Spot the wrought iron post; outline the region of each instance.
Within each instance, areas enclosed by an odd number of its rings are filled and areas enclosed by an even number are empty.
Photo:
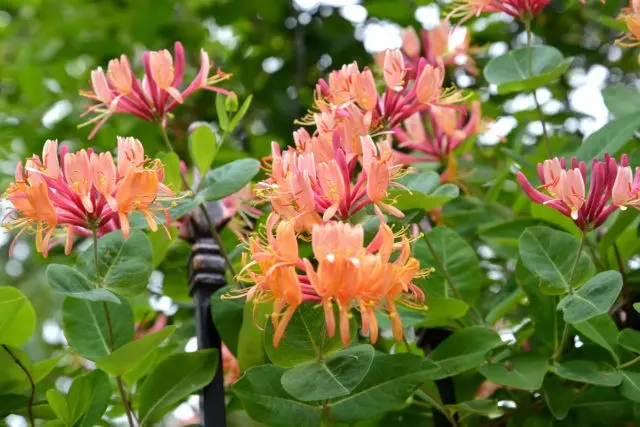
[[[193,244],[189,259],[189,292],[194,301],[196,332],[199,349],[209,349],[214,348],[218,350],[218,366],[214,379],[201,391],[200,410],[201,425],[208,427],[226,427],[225,400],[222,359],[222,345],[221,340],[212,318],[211,295],[226,285],[225,273],[226,269],[225,261],[201,211],[195,210],[187,219],[180,236]],[[206,204],[207,212],[218,230],[224,227],[227,221],[224,217],[222,208],[218,201]]]

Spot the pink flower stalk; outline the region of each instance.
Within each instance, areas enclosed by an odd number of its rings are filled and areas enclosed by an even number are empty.
[[[36,249],[46,258],[54,232],[59,226],[66,230],[65,254],[69,254],[72,248],[74,235],[88,236],[95,228],[100,235],[122,228],[123,236],[128,237],[130,230],[129,215],[136,211],[142,213],[151,229],[158,229],[154,212],[161,211],[166,215],[169,223],[168,212],[159,202],[165,196],[169,198],[174,194],[162,182],[164,171],[160,160],[151,160],[145,157],[142,145],[137,139],[118,137],[118,164],[117,168],[110,153],[95,153],[91,149],[70,153],[66,146],[62,147],[58,156],[58,141],[47,141],[44,146],[43,157],[33,156],[16,167],[15,182],[10,184],[5,193],[6,199],[10,201],[14,208],[7,216],[12,218],[3,225],[10,230],[20,229],[14,241],[25,231],[36,232]]]
[[[417,113],[406,119],[401,126],[397,126],[393,128],[395,138],[398,142],[398,150],[395,154],[396,160],[403,164],[409,164],[421,162],[431,162],[435,161],[446,162],[450,155],[463,141],[481,131],[482,127],[481,107],[479,101],[473,101],[470,106],[444,107],[431,107],[424,114]],[[409,154],[403,152],[408,150]]]
[[[503,12],[517,19],[524,20],[529,19],[538,13],[548,5],[552,0],[458,0],[454,2],[453,7],[447,18],[461,18],[460,24],[475,16],[476,17],[485,12]]]
[[[622,190],[627,184],[622,177],[616,188],[615,183],[619,169],[614,158],[605,153],[605,161],[592,160],[588,194],[586,190],[587,179],[585,163],[573,158],[569,168],[566,159],[555,158],[538,164],[538,174],[546,194],[533,187],[522,172],[518,172],[517,179],[523,189],[532,201],[552,207],[564,215],[570,217],[578,227],[585,231],[599,227],[617,207],[616,202],[623,203]],[[609,203],[614,189],[619,189],[613,203]],[[628,161],[624,155],[622,162],[628,168]]]
[[[110,61],[106,73],[100,66],[91,72],[91,90],[79,93],[97,103],[89,106],[83,115],[96,114],[84,124],[96,124],[88,137],[91,139],[108,118],[115,114],[130,114],[147,121],[161,121],[165,126],[168,113],[193,93],[201,89],[231,95],[232,93],[215,85],[232,76],[219,69],[210,77],[210,71],[214,64],[203,49],[200,53],[200,70],[191,83],[181,90],[185,67],[184,48],[180,42],[175,42],[173,57],[168,50],[154,51],[147,51],[143,53],[144,75],[142,79],[136,79],[126,54]]]
[[[470,46],[470,32],[466,29],[459,26],[454,31],[465,31],[465,36],[460,40],[456,40],[450,22],[445,20],[431,30],[421,29],[419,37],[413,27],[406,27],[402,33],[402,50],[410,78],[415,79],[420,59],[424,57],[429,65],[437,67],[440,62],[446,67],[463,67],[469,74],[476,75],[478,71],[471,55],[473,50]]]

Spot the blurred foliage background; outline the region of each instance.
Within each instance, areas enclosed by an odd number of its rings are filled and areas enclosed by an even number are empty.
[[[58,139],[75,149],[92,146],[100,150],[114,150],[117,135],[132,135],[144,142],[149,155],[163,148],[156,126],[125,115],[112,117],[92,141],[86,140],[91,126],[79,128],[85,101],[77,92],[88,87],[89,71],[124,53],[132,59],[135,70],[141,68],[141,52],[146,49],[172,49],[174,40],[181,40],[187,53],[187,79],[197,72],[199,48],[204,48],[222,69],[234,77],[221,85],[236,92],[241,102],[253,93],[251,109],[215,161],[221,163],[244,156],[262,157],[268,154],[270,141],[290,142],[295,118],[303,115],[311,104],[316,80],[346,63],[372,64],[374,52],[400,46],[401,27],[431,28],[450,6],[447,1],[415,0],[92,0],[1,0],[0,5],[0,190],[6,187],[19,160],[40,150],[45,139]],[[577,0],[554,0],[533,24],[536,43],[544,42],[575,58],[570,71],[557,84],[537,92],[551,127],[556,154],[573,150],[586,135],[598,129],[609,118],[599,90],[620,83],[637,86],[638,57],[634,49],[622,49],[612,44],[624,28],[614,19],[625,1],[610,0],[604,5],[592,0],[583,8]],[[544,158],[543,150],[536,142],[541,130],[530,95],[497,95],[479,75],[474,76],[460,68],[449,74],[450,80],[483,99],[483,114],[496,120],[474,144],[474,168],[463,174],[467,195],[446,207],[448,225],[469,237],[479,251],[487,278],[487,307],[516,286],[502,279],[508,255],[486,250],[487,246],[477,233],[478,226],[507,216],[499,203],[477,206],[471,196],[500,179],[504,180],[499,202],[503,205],[515,204],[520,194],[511,173],[500,175],[508,163],[503,147]],[[17,242],[14,260],[7,257],[11,236],[0,229],[0,284],[17,285],[34,303],[45,339],[31,341],[27,347],[34,359],[43,358],[63,342],[55,314],[60,302],[44,283],[45,260],[34,254],[32,238]],[[479,68],[493,57],[524,44],[526,38],[521,24],[503,15],[495,14],[469,22]],[[188,126],[195,121],[215,122],[215,95],[201,90],[184,106],[177,109],[169,127],[182,158],[186,158]],[[186,280],[186,254],[183,247],[177,247],[171,277]],[[175,298],[156,296],[152,307],[170,312]],[[64,262],[61,248],[54,249],[48,262]],[[629,247],[624,256],[631,262],[636,248]]]

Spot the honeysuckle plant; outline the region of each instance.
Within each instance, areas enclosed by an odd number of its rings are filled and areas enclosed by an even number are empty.
[[[456,1],[449,3],[439,23],[428,29],[406,28],[399,33],[401,46],[327,70],[309,90],[308,113],[289,119],[296,127],[288,138],[261,142],[261,156],[250,157],[237,129],[259,127],[251,116],[251,94],[239,101],[233,75],[217,69],[204,49],[197,67],[188,65],[185,52],[199,49],[176,42],[173,50],[126,52],[90,71],[90,88],[79,93],[93,102],[81,116],[92,116],[76,130],[80,141],[116,132],[108,147],[81,148],[67,137],[43,142],[41,151],[18,162],[2,196],[8,207],[1,224],[12,236],[7,255],[18,256],[19,246],[33,245],[47,267],[38,292],[55,294],[56,314],[64,338],[48,359],[31,347],[41,314],[32,297],[10,283],[0,286],[0,415],[13,425],[21,416],[30,426],[181,425],[204,422],[203,408],[191,398],[218,378],[218,423],[232,425],[301,426],[438,426],[635,425],[640,395],[640,336],[637,211],[640,207],[640,160],[635,132],[640,128],[640,95],[632,88],[605,88],[604,101],[614,118],[577,144],[539,100],[541,87],[552,93],[575,62],[535,33],[557,9],[551,1]],[[521,44],[489,59],[482,41],[474,40],[473,22],[494,13],[522,32]],[[520,118],[540,128],[524,139],[525,126],[490,147],[481,142],[496,126],[491,116],[507,110],[507,96],[531,99],[531,110]],[[604,21],[627,34],[612,34],[610,44],[624,50],[637,46],[637,0]],[[181,116],[198,93],[210,99],[218,120],[182,127]],[[211,316],[194,315],[194,281],[203,279],[218,286],[210,301]],[[223,343],[217,348],[198,348],[196,322],[212,321]],[[155,138],[138,137],[119,121],[125,117],[147,123]],[[574,2],[572,11],[599,13],[605,2]],[[455,85],[459,72],[476,79],[475,86]],[[88,135],[82,125],[94,125]],[[188,407],[190,417],[178,417]]]

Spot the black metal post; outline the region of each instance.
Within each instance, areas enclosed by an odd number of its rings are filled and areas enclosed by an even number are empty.
[[[221,340],[212,318],[211,295],[226,285],[225,273],[226,269],[225,261],[216,242],[211,236],[211,232],[200,210],[192,212],[180,236],[193,243],[189,261],[189,276],[190,294],[194,300],[196,332],[199,349],[209,349],[214,348],[218,350],[218,367],[213,380],[201,391],[200,413],[201,425],[207,427],[226,427],[225,400],[222,359],[222,345]],[[207,211],[213,222],[218,229],[222,228],[226,223],[221,206],[215,202],[207,204]]]
[[[434,350],[437,346],[452,334],[451,330],[447,328],[425,328],[420,331],[418,346],[424,350],[425,355],[429,352]],[[456,403],[455,390],[453,378],[448,377],[434,381],[438,390],[443,404],[447,405]],[[451,422],[438,410],[433,408],[434,427],[452,427]],[[457,422],[457,413],[454,418]]]

